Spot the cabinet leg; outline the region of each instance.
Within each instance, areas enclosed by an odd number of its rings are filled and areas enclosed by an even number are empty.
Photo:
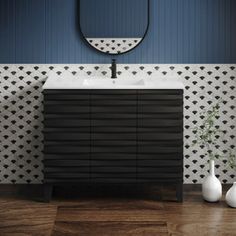
[[[177,183],[176,188],[176,197],[178,202],[183,202],[183,183],[181,182],[179,183]]]
[[[44,202],[50,202],[52,195],[53,189],[53,185],[51,184],[44,184]]]

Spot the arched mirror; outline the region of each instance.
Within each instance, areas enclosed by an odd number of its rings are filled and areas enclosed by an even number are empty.
[[[80,29],[84,38],[89,45],[101,52],[109,54],[121,54],[130,51],[139,45],[144,38],[147,32],[149,23],[149,0],[80,0]]]

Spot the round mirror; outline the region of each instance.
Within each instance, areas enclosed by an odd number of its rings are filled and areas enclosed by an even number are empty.
[[[80,29],[83,36],[87,43],[98,51],[109,54],[121,54],[130,51],[139,45],[144,38],[147,32],[149,23],[149,0],[80,0]]]

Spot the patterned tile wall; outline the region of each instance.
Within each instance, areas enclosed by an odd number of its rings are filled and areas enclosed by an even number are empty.
[[[113,54],[117,54],[126,52],[130,50],[138,45],[142,39],[143,38],[86,38],[87,42],[92,46],[98,50],[106,53]]]
[[[0,65],[0,165],[0,183],[41,183],[43,180],[43,136],[42,132],[43,126],[43,105],[42,86],[46,79],[48,73],[52,71],[62,75],[66,71],[76,76],[85,75],[91,76],[95,75],[109,75],[110,71],[107,65],[77,64],[79,65],[28,65]],[[199,112],[209,108],[211,104],[221,98],[225,101],[221,109],[219,118],[217,121],[218,125],[227,131],[222,141],[219,141],[219,149],[223,151],[229,148],[235,148],[236,138],[236,65],[188,65],[172,64],[168,65],[138,64],[129,64],[127,65],[118,65],[118,74],[130,76],[140,76],[144,78],[152,76],[157,79],[161,76],[168,78],[168,76],[179,76],[185,85],[184,118],[184,135],[185,139],[184,150],[184,179],[185,183],[201,183],[207,173],[208,165],[203,150],[199,147],[192,146],[193,134],[193,127],[201,122],[202,118]],[[224,160],[216,161],[216,173],[222,182],[226,183],[230,183],[236,180],[236,172],[232,170],[227,170]]]

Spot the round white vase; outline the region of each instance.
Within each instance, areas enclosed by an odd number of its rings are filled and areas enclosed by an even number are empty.
[[[226,203],[231,207],[236,208],[236,182],[234,182],[232,187],[227,191],[225,199],[226,199]]]
[[[214,160],[210,160],[210,173],[204,181],[202,185],[202,193],[204,200],[208,201],[209,202],[216,202],[220,200],[222,196],[222,186],[220,182],[216,176],[214,171],[215,167]]]

